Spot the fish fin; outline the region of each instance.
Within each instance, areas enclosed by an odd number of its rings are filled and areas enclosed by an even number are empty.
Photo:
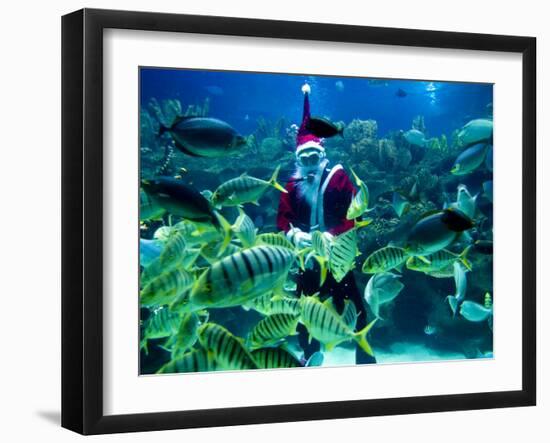
[[[453,317],[456,316],[457,309],[458,307],[458,303],[455,297],[450,295],[446,297],[446,298],[450,306],[451,310],[453,314]]]
[[[229,244],[231,240],[232,228],[228,221],[219,212],[215,211],[214,214],[222,229],[223,230],[224,238],[217,255],[219,257],[221,256]]]
[[[320,351],[316,351],[318,352],[313,353],[307,361],[306,360],[305,366],[308,367],[317,367],[322,366],[322,365],[324,358],[323,353]]]
[[[140,349],[144,349],[145,354],[147,355],[149,354],[148,347],[148,341],[145,337],[140,343]]]
[[[359,188],[363,183],[361,179],[360,179],[354,171],[353,168],[350,167],[350,170],[355,181],[356,181],[356,184]]]
[[[325,258],[318,256],[314,256],[318,263],[320,267],[320,287],[323,286],[323,285],[326,280],[328,272],[327,261]]]
[[[459,256],[459,259],[465,267],[467,269],[470,271],[472,271],[472,264],[466,257],[472,246],[470,245],[468,245],[462,252]]]
[[[365,227],[369,225],[373,222],[373,220],[372,218],[368,218],[360,221],[355,220],[355,227],[357,228],[361,228]]]
[[[426,264],[429,265],[431,264],[431,261],[425,257],[420,255],[416,257],[420,258],[418,259],[420,260]]]
[[[281,185],[277,182],[277,178],[280,170],[280,164],[275,170],[272,175],[272,176],[269,181],[270,185],[272,186],[278,190],[284,193],[288,193],[288,191]]]
[[[360,347],[368,354],[371,356],[374,356],[374,353],[371,347],[366,338],[367,334],[378,319],[376,318],[366,326],[362,330],[355,333],[355,339]]]

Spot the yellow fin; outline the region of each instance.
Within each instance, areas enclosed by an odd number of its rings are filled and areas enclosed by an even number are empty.
[[[364,328],[360,331],[354,334],[355,335],[355,339],[360,347],[369,355],[374,356],[374,353],[371,347],[366,338],[367,334],[378,319],[376,318]]]

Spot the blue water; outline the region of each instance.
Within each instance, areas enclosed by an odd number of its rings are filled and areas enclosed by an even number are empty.
[[[245,173],[265,180],[269,179],[275,167],[280,166],[279,182],[284,186],[295,170],[294,139],[288,136],[289,126],[301,123],[303,104],[302,84],[307,83],[311,86],[310,102],[312,114],[346,125],[343,136],[327,139],[325,145],[330,164],[342,163],[349,176],[351,166],[369,187],[372,224],[359,232],[358,249],[360,253],[353,273],[361,296],[371,276],[361,272],[362,262],[373,252],[389,244],[403,244],[415,223],[428,211],[440,209],[456,200],[458,185],[465,185],[472,196],[478,194],[473,228],[469,230],[469,238],[459,238],[446,249],[458,254],[468,245],[472,247],[468,257],[473,269],[467,273],[466,299],[483,305],[486,292],[492,295],[492,254],[479,252],[472,245],[477,240],[492,241],[492,203],[483,192],[483,183],[492,180],[492,171],[485,162],[469,174],[457,176],[450,173],[452,165],[465,148],[456,142],[457,132],[467,123],[475,119],[492,119],[493,85],[442,81],[378,79],[175,69],[142,68],[140,72],[140,100],[142,115],[151,115],[151,102],[178,101],[183,111],[190,105],[202,106],[208,101],[208,116],[225,121],[244,137],[255,136],[255,145],[229,157],[210,158],[192,157],[171,146],[172,151],[167,158],[168,137],[151,144],[154,134],[141,132],[141,177],[149,180],[159,174],[175,177],[206,195],[228,180]],[[455,293],[454,277],[438,278],[404,268],[391,271],[400,274],[404,288],[395,299],[380,308],[381,318],[370,333],[369,338],[378,363],[449,360],[492,357],[493,336],[490,322],[470,322],[460,315],[451,313],[446,297]],[[252,310],[246,311],[237,306],[225,309],[210,309],[209,321],[224,325],[232,334],[244,338],[263,316]],[[255,222],[258,233],[277,232],[276,218],[280,192],[270,187],[256,205],[245,203],[242,210]],[[141,373],[154,373],[171,358],[163,347],[167,339],[152,339],[149,354],[141,353]],[[324,365],[354,364],[354,347],[349,342],[325,354]],[[182,219],[167,214],[160,220],[141,220],[141,238],[150,240],[159,228],[172,225]],[[403,134],[414,126],[420,125],[427,140],[436,142],[432,147],[417,147],[405,141]],[[396,189],[408,195],[411,209],[399,218],[392,206],[392,194]],[[294,336],[283,343],[300,359],[302,350]],[[236,208],[224,208],[219,212],[233,224],[238,214]],[[374,135],[363,137],[351,127],[372,128],[374,123],[377,128]],[[371,308],[365,303],[357,310],[364,311],[369,321],[374,317]],[[197,265],[201,272],[212,264],[199,257]],[[150,317],[152,309],[142,308],[142,321]]]
[[[417,115],[423,115],[429,136],[450,135],[452,131],[472,119],[493,115],[486,105],[492,102],[492,84],[484,84],[425,81],[375,79],[383,84],[369,84],[370,79],[347,77],[331,77],[279,74],[263,74],[221,71],[217,72],[187,70],[141,69],[141,105],[145,106],[152,97],[158,100],[176,98],[185,103],[199,103],[210,96],[210,114],[228,122],[242,133],[254,132],[257,117],[276,119],[282,116],[299,124],[302,113],[302,100],[301,85],[307,82],[312,86],[311,105],[314,114],[328,117],[334,121],[350,121],[354,119],[376,119],[381,134],[402,129],[409,129],[413,118]],[[395,94],[400,88],[408,94],[402,98]],[[340,90],[336,85],[337,81],[344,85]]]

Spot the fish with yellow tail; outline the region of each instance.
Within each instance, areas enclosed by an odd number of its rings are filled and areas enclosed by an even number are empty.
[[[148,352],[148,340],[167,338],[176,333],[181,322],[179,314],[175,313],[164,307],[160,307],[150,311],[149,317],[141,323],[142,337],[140,344],[140,349],[144,349],[147,354]]]
[[[232,230],[235,234],[241,243],[244,248],[248,248],[253,246],[256,241],[256,234],[257,230],[252,220],[239,206],[239,215],[236,220],[232,226]]]
[[[372,356],[374,356],[373,350],[367,340],[367,335],[370,330],[376,321],[375,319],[360,331],[355,332],[343,319],[336,311],[333,307],[330,299],[322,303],[316,296],[308,296],[301,299],[301,321],[306,327],[311,338],[314,338],[324,345],[326,350],[330,351],[336,346],[346,341],[354,340],[363,351]]]
[[[402,248],[394,246],[387,246],[373,252],[372,254],[367,257],[362,266],[362,272],[369,274],[383,273],[402,266],[408,258],[407,252]]]
[[[197,310],[205,308],[217,308],[239,306],[267,292],[281,291],[290,268],[295,259],[294,252],[284,247],[264,246],[254,246],[254,247],[242,250],[223,258],[204,271],[195,282],[189,294],[189,308]]]
[[[204,349],[212,353],[216,362],[221,369],[230,370],[253,369],[257,369],[258,366],[250,353],[245,347],[242,339],[234,335],[222,326],[214,323],[207,323],[200,326],[198,330],[198,335],[200,343]]]
[[[356,257],[360,255],[357,245],[357,227],[356,227],[335,237],[331,243],[329,254],[329,269],[332,275],[337,282],[341,282],[347,274],[355,268]]]
[[[284,234],[278,233],[262,233],[256,236],[256,245],[261,246],[259,245],[272,246],[283,247],[292,250],[296,249],[295,248],[294,244],[290,242]]]
[[[170,266],[182,260],[185,254],[186,248],[186,243],[184,235],[181,233],[176,233],[170,236],[165,245],[160,255],[160,266],[165,267]]]
[[[289,193],[286,189],[277,182],[280,166],[278,166],[271,177],[268,181],[264,180],[244,174],[228,181],[219,186],[214,192],[211,200],[213,205],[217,208],[232,206],[239,206],[245,203],[252,203],[258,205],[258,201],[270,186],[284,193]]]
[[[172,360],[161,367],[156,374],[186,373],[193,372],[203,372],[219,370],[219,366],[216,361],[212,352],[207,351],[203,349],[195,349],[180,357]]]
[[[284,339],[289,336],[296,335],[296,329],[299,316],[290,314],[274,314],[264,318],[257,323],[249,333],[247,342],[249,346],[249,349],[257,349],[263,347],[275,345]]]
[[[178,267],[177,267],[166,272],[151,280],[140,292],[140,301],[141,305],[146,307],[153,306],[157,306],[171,303],[176,297],[184,292],[192,286],[194,281],[194,275]]]
[[[445,249],[436,252],[422,257],[412,256],[407,259],[406,264],[407,269],[428,274],[447,269],[456,261],[460,261],[464,266],[464,267],[470,271],[472,270],[472,263],[467,259],[467,255],[471,248],[471,246],[467,246],[459,255]]]
[[[208,320],[208,314],[207,310],[202,312],[195,312],[185,313],[181,315],[181,320],[177,332],[173,334],[163,347],[167,350],[171,352],[171,356],[173,360],[182,357],[187,351],[191,350],[198,340],[198,330],[199,326]]]
[[[346,218],[349,220],[353,220],[361,217],[364,213],[369,212],[368,206],[369,204],[369,191],[366,183],[359,178],[354,171],[350,168],[352,174],[355,180],[356,184],[359,188],[359,190],[353,197],[349,207],[347,211]],[[371,221],[370,219],[362,222],[362,226],[366,226],[366,221]]]

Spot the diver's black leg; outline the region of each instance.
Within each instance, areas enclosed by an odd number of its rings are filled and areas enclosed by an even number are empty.
[[[319,291],[319,276],[318,272],[308,270],[299,274],[297,282],[297,293],[303,296],[310,296]],[[304,357],[306,360],[310,358],[312,354],[320,350],[320,342],[312,338],[310,344],[309,339],[309,334],[307,328],[302,323],[298,323],[297,329],[298,335],[298,341],[304,352]]]
[[[306,360],[310,358],[314,353],[320,350],[320,342],[314,339],[311,340],[311,343],[309,343],[309,335],[306,327],[301,323],[299,323],[297,328],[298,336],[298,341],[300,345],[304,352],[304,359]]]

